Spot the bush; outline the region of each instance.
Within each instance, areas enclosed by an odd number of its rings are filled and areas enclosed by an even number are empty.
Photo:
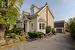
[[[44,33],[41,32],[37,32],[37,36],[38,38],[42,38]]]
[[[9,38],[11,38],[15,39],[16,38],[16,34],[14,33],[10,33],[9,36]]]
[[[22,41],[26,40],[26,36],[25,33],[21,33],[19,37],[20,41]]]
[[[56,29],[52,28],[52,34],[56,35],[55,34],[55,30]]]
[[[43,34],[42,32],[28,32],[29,38],[41,38]]]
[[[75,38],[75,18],[71,19],[70,18],[69,29],[70,34],[71,32],[71,36],[74,40]]]
[[[12,26],[14,27],[10,30],[8,29],[5,31],[6,35],[12,33],[16,33],[18,35],[21,33],[22,29],[20,28],[16,28],[16,26]]]
[[[51,26],[47,26],[46,29],[46,33],[50,33],[51,31]]]
[[[34,32],[28,32],[29,38],[36,38],[37,36],[38,35]]]
[[[71,24],[70,27],[70,32],[72,37],[75,38],[75,23],[73,24]]]
[[[24,32],[22,32],[22,29],[14,27],[12,28],[14,29],[8,30],[5,32],[7,33],[6,36],[7,41],[11,41],[12,40],[15,42],[26,40],[26,36]],[[14,38],[16,40],[13,40]]]
[[[15,38],[17,36],[15,35],[20,35],[21,34],[21,30],[17,28],[13,28],[13,29],[7,31],[6,33],[8,33],[5,35],[10,37],[8,38]]]

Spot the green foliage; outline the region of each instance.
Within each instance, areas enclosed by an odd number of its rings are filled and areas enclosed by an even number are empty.
[[[6,39],[6,43],[8,44],[17,42],[24,41],[26,40],[26,36],[25,33],[20,33],[20,35],[18,35],[14,33],[12,33],[8,34],[8,37]]]
[[[42,32],[28,32],[29,38],[41,38],[43,34]]]
[[[21,29],[20,28],[16,28],[16,26],[14,26],[11,30],[7,30],[6,32],[7,34],[14,33],[18,35],[20,35],[21,31]]]
[[[16,28],[15,26],[14,28],[10,30],[10,28],[9,30],[10,26],[14,26],[16,24],[18,13],[19,15],[19,9],[21,6],[23,2],[23,0],[10,0],[6,3],[10,4],[6,6],[8,7],[2,7],[3,3],[3,0],[0,0],[0,23],[3,27],[4,25],[5,30],[5,34],[7,34],[8,38],[6,39],[10,38],[8,39],[16,39],[20,38],[18,39],[23,40],[24,34],[22,36],[21,31],[21,30]],[[21,39],[21,37],[22,37],[22,38]]]
[[[0,0],[0,9],[2,6],[2,0]]]
[[[23,41],[26,40],[26,36],[25,33],[20,33],[19,39],[21,40],[19,41]]]
[[[5,24],[6,21],[4,20],[3,16],[0,15],[0,24]]]
[[[75,18],[73,18],[69,20],[69,31],[71,34],[71,35],[75,40]]]
[[[14,5],[15,3],[16,2],[19,6],[20,4],[20,7],[23,2],[23,0],[9,0],[9,5],[10,7]]]
[[[55,30],[56,29],[52,28],[52,34],[56,35],[55,34]]]
[[[5,28],[7,33],[8,31],[11,32],[9,29],[11,25],[15,25],[17,20],[17,17],[19,13],[19,9],[18,11],[16,4],[19,6],[21,6],[21,5],[23,1],[24,0],[10,0],[6,3],[10,4],[6,7],[2,7],[3,3],[2,4],[3,0],[0,0],[0,24],[2,24]],[[16,29],[15,28],[15,30],[16,30]]]
[[[37,38],[37,34],[34,32],[28,32],[29,38]]]
[[[47,26],[46,29],[46,33],[50,33],[51,31],[51,26]]]
[[[15,39],[16,38],[16,34],[14,33],[10,33],[9,36],[9,38],[11,38]]]
[[[11,25],[15,25],[16,23],[17,16],[19,12],[18,11],[15,7],[10,7],[12,8],[9,8],[5,11],[1,11],[0,20],[0,24],[4,24],[7,25],[7,24]]]
[[[44,34],[45,33],[40,32],[36,32],[38,38],[42,38]]]

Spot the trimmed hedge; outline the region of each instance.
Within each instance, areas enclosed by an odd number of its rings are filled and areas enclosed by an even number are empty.
[[[33,38],[41,38],[43,34],[42,32],[28,32],[28,33],[30,39]]]
[[[34,32],[28,32],[29,38],[36,38],[37,36],[38,35]]]

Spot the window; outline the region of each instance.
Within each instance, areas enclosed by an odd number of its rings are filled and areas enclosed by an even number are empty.
[[[39,25],[39,29],[41,29],[41,22]]]
[[[45,29],[45,24],[42,24],[42,29]]]
[[[44,23],[40,23],[39,25],[39,29],[45,29],[45,24]]]
[[[33,23],[31,23],[31,29],[33,29]]]

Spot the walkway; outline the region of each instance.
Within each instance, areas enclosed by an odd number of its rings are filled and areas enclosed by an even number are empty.
[[[63,34],[58,34],[56,35],[51,36],[53,37],[48,37],[41,40],[35,40],[37,41],[28,42],[27,44],[25,43],[24,45],[24,43],[12,48],[6,49],[4,50],[75,50],[75,41],[71,39],[72,38],[67,35]]]

